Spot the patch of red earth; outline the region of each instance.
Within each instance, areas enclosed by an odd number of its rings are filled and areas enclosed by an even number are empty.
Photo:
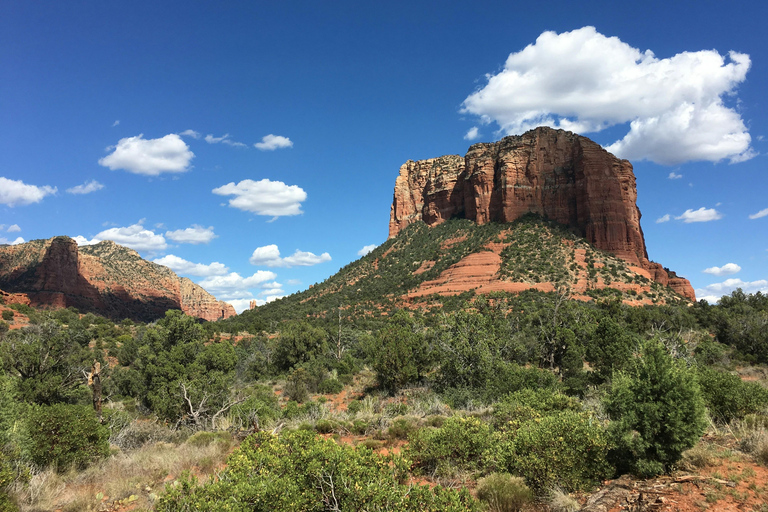
[[[440,246],[442,250],[447,250],[451,248],[457,244],[466,240],[468,235],[463,235],[461,236],[445,240]]]
[[[414,275],[419,275],[433,268],[436,262],[431,260],[427,260],[429,261],[424,261],[419,268],[412,273]]]

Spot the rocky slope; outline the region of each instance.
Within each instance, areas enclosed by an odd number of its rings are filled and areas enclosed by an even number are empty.
[[[419,161],[409,161],[404,164],[396,181],[388,234],[392,239],[408,225],[419,221],[434,226],[456,217],[469,219],[480,225],[490,222],[511,222],[528,213],[534,213],[571,228],[596,248],[614,254],[633,266],[643,270],[654,280],[691,300],[695,300],[694,292],[688,280],[680,278],[657,263],[649,261],[640,222],[641,215],[636,203],[637,193],[632,166],[627,160],[620,160],[589,139],[566,131],[541,127],[519,136],[506,137],[495,143],[482,143],[471,146],[465,156],[454,155]]]
[[[0,288],[6,292],[26,295],[31,306],[63,308],[73,306],[84,312],[93,312],[116,319],[125,318],[148,321],[161,317],[168,309],[180,309],[190,315],[212,321],[236,315],[231,305],[220,301],[186,278],[181,278],[168,268],[142,259],[136,252],[110,241],[104,241],[91,246],[79,247],[73,239],[66,237],[56,237],[48,240],[35,240],[15,246],[0,246]]]

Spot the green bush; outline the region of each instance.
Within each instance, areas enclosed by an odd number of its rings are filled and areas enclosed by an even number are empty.
[[[450,473],[451,469],[456,468],[466,470],[477,470],[485,467],[485,457],[493,442],[490,425],[474,417],[462,417],[454,416],[446,420],[441,428],[423,428],[416,431],[411,435],[405,453],[413,462],[414,466],[430,473],[435,472],[442,474]]]
[[[2,319],[6,321],[12,321],[14,317],[14,311],[9,309],[7,309],[2,311]]]
[[[628,372],[614,374],[609,390],[605,398],[605,408],[611,419],[609,431],[614,447],[608,456],[620,473],[630,471],[640,476],[650,476],[662,473],[681,458],[683,452],[696,444],[705,428],[705,410],[703,398],[694,372],[687,368],[684,361],[673,359],[660,341],[653,339],[642,346],[640,355],[627,363]]]
[[[391,317],[385,328],[377,334],[378,346],[372,368],[377,372],[377,379],[381,387],[392,394],[403,387],[409,384],[417,383],[429,369],[429,355],[428,346],[424,337],[407,312],[401,310]]]
[[[699,384],[706,404],[713,419],[720,422],[729,422],[735,419],[742,419],[747,415],[763,412],[768,404],[768,391],[758,383],[742,381],[738,376],[722,371],[704,367],[700,367],[697,371],[699,378]]]
[[[93,409],[87,406],[57,404],[50,406],[38,406],[30,411],[27,420],[27,425],[29,436],[29,453],[34,463],[43,466],[54,466],[61,471],[72,466],[83,468],[95,460],[109,455],[109,430],[100,424]]]
[[[572,411],[564,411],[559,413],[526,422],[514,433],[511,442],[501,444],[501,459],[509,472],[523,476],[531,487],[539,494],[543,494],[553,487],[558,486],[569,491],[590,489],[612,474],[613,470],[606,460],[608,441],[605,430],[596,419],[585,413],[579,413]]]
[[[310,375],[304,368],[300,367],[293,370],[288,376],[284,389],[286,395],[289,399],[298,403],[304,403],[309,397]]]
[[[530,488],[526,485],[523,478],[517,477],[502,473],[494,473],[478,481],[477,490],[477,497],[486,507],[489,512],[517,512],[523,510],[524,507],[533,501],[534,495]]]
[[[336,379],[326,379],[321,382],[318,388],[318,393],[329,394],[337,394],[341,392],[344,388],[344,384]]]
[[[199,487],[193,478],[183,478],[177,486],[166,486],[166,494],[158,500],[155,510],[159,512],[179,512],[193,510],[200,512],[226,510],[233,512],[296,512],[328,510],[396,510],[406,512],[442,512],[479,511],[479,505],[466,490],[458,491],[435,487],[412,485],[408,483],[408,462],[397,456],[383,456],[363,447],[356,448],[320,438],[310,431],[295,431],[279,436],[264,432],[249,436],[228,459],[227,466],[219,478]]]
[[[417,429],[416,419],[412,417],[408,418],[398,418],[393,421],[388,430],[387,434],[390,439],[407,439],[409,435]]]

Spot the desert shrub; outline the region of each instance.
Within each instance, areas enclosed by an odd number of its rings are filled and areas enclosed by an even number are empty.
[[[7,309],[2,311],[2,319],[6,321],[12,321],[14,317],[14,311],[9,309]]]
[[[393,421],[388,430],[387,434],[390,439],[407,439],[409,435],[417,429],[416,419],[412,417],[406,417],[404,418],[398,418]]]
[[[293,370],[288,376],[284,389],[286,396],[291,400],[300,403],[305,402],[309,397],[310,376],[304,368],[299,367]]]
[[[705,402],[713,419],[722,422],[729,422],[735,419],[741,419],[750,414],[754,414],[765,410],[768,405],[768,391],[759,384],[752,382],[744,382],[736,375],[706,367],[701,367],[697,370],[699,383]]]
[[[4,453],[0,449],[0,512],[16,512],[18,509],[7,492],[8,489],[15,479],[15,475],[10,460],[7,459]]]
[[[257,423],[260,425],[268,424],[273,421],[279,419],[282,413],[280,409],[277,397],[271,388],[267,386],[259,385],[245,391],[249,394],[246,400],[232,407],[229,411],[229,417],[232,422],[239,426],[251,426]]]
[[[334,432],[338,426],[337,423],[330,420],[325,419],[321,419],[316,422],[315,426],[315,430],[319,433],[324,434],[328,434]]]
[[[693,447],[683,452],[680,463],[680,465],[684,467],[697,469],[709,466],[716,462],[716,455],[710,446],[700,442]]]
[[[705,408],[698,382],[693,371],[687,368],[684,361],[673,359],[659,340],[651,339],[641,347],[641,354],[627,364],[627,373],[615,373],[604,402],[605,408],[611,419],[609,430],[614,446],[609,457],[620,473],[630,471],[640,476],[650,476],[662,473],[679,460],[683,452],[696,444],[704,430],[705,423]]]
[[[477,490],[477,497],[486,507],[489,512],[516,512],[521,510],[528,504],[533,501],[534,495],[530,488],[526,485],[523,478],[517,477],[502,473],[494,473],[478,481]]]
[[[281,371],[287,371],[296,365],[314,360],[326,352],[327,348],[327,334],[323,329],[315,327],[304,321],[292,321],[284,325],[276,342],[273,359],[275,366]]]
[[[344,384],[337,379],[326,379],[321,382],[318,388],[318,393],[329,394],[337,394],[341,392],[344,388]]]
[[[368,428],[368,422],[361,420],[355,420],[352,424],[352,429],[351,427],[352,432],[359,435],[363,435],[367,432]]]
[[[229,447],[232,443],[232,437],[230,433],[226,432],[208,432],[200,431],[202,432],[197,432],[188,438],[185,442],[188,445],[199,448],[205,447],[215,443]]]
[[[409,444],[404,452],[413,462],[414,466],[428,472],[442,473],[451,468],[457,468],[467,470],[474,470],[481,469],[484,465],[485,457],[493,442],[490,426],[478,418],[454,416],[446,420],[441,428],[422,428],[413,433],[409,439]]]
[[[99,458],[109,456],[109,430],[100,424],[92,408],[85,406],[57,404],[50,406],[39,406],[30,410],[27,420],[27,425],[29,436],[29,453],[34,463],[43,466],[52,465],[61,470],[74,466],[82,468]]]
[[[517,426],[528,420],[567,410],[580,411],[582,407],[579,401],[552,389],[546,388],[538,390],[524,389],[511,393],[501,399],[494,407],[494,424],[499,428],[510,422]]]
[[[1,335],[9,331],[10,330],[10,326],[7,322],[0,320],[0,335]]]
[[[297,431],[278,436],[264,432],[249,436],[229,458],[225,469],[219,479],[198,486],[193,478],[185,478],[175,487],[168,486],[166,494],[158,501],[155,508],[158,512],[205,511],[229,510],[233,512],[270,511],[274,512],[332,510],[357,510],[440,511],[454,512],[479,510],[478,504],[466,490],[461,491],[408,485],[408,462],[398,456],[383,456],[363,447],[356,448],[320,438],[311,432]]]
[[[429,369],[430,360],[428,346],[425,338],[407,312],[401,310],[391,317],[384,329],[380,330],[377,335],[378,345],[372,368],[377,372],[377,379],[381,387],[392,394],[406,385],[418,382]]]
[[[182,431],[169,429],[169,427],[152,420],[141,420],[137,419],[118,429],[114,429],[110,437],[109,442],[124,451],[133,450],[140,448],[147,444],[160,442],[169,443],[178,443],[184,440],[185,435]]]
[[[563,412],[526,422],[517,430],[509,443],[502,443],[501,461],[510,472],[525,477],[526,482],[540,495],[556,485],[568,491],[589,489],[611,474],[613,470],[606,460],[608,441],[605,430],[596,419],[585,413],[579,413],[572,411]]]
[[[549,493],[547,502],[550,512],[577,512],[580,508],[579,502],[568,493],[556,486],[555,488],[551,489]]]

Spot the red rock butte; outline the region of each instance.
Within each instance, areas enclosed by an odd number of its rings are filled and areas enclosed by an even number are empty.
[[[465,156],[453,155],[418,161],[408,161],[401,167],[395,186],[389,226],[389,238],[394,237],[409,224],[421,221],[432,227],[454,217],[466,218],[480,224],[491,222],[512,222],[527,213],[535,213],[572,228],[597,248],[618,256],[633,266],[646,270],[653,280],[671,288],[688,299],[695,300],[695,294],[688,280],[677,276],[657,263],[649,261],[640,222],[641,214],[636,204],[637,192],[632,163],[619,159],[589,139],[567,131],[540,127],[519,136],[508,136],[497,142],[473,144]]]
[[[187,278],[181,278],[168,268],[143,259],[134,251],[110,241],[103,241],[91,246],[78,247],[77,242],[69,237],[57,237],[46,240],[35,240],[14,246],[0,246],[0,290],[26,297],[26,303],[39,307],[65,308],[72,306],[84,312],[92,312],[115,319],[126,318],[149,321],[162,317],[168,309],[179,309],[191,316],[213,321],[235,315],[235,309],[229,304],[218,300]]]

